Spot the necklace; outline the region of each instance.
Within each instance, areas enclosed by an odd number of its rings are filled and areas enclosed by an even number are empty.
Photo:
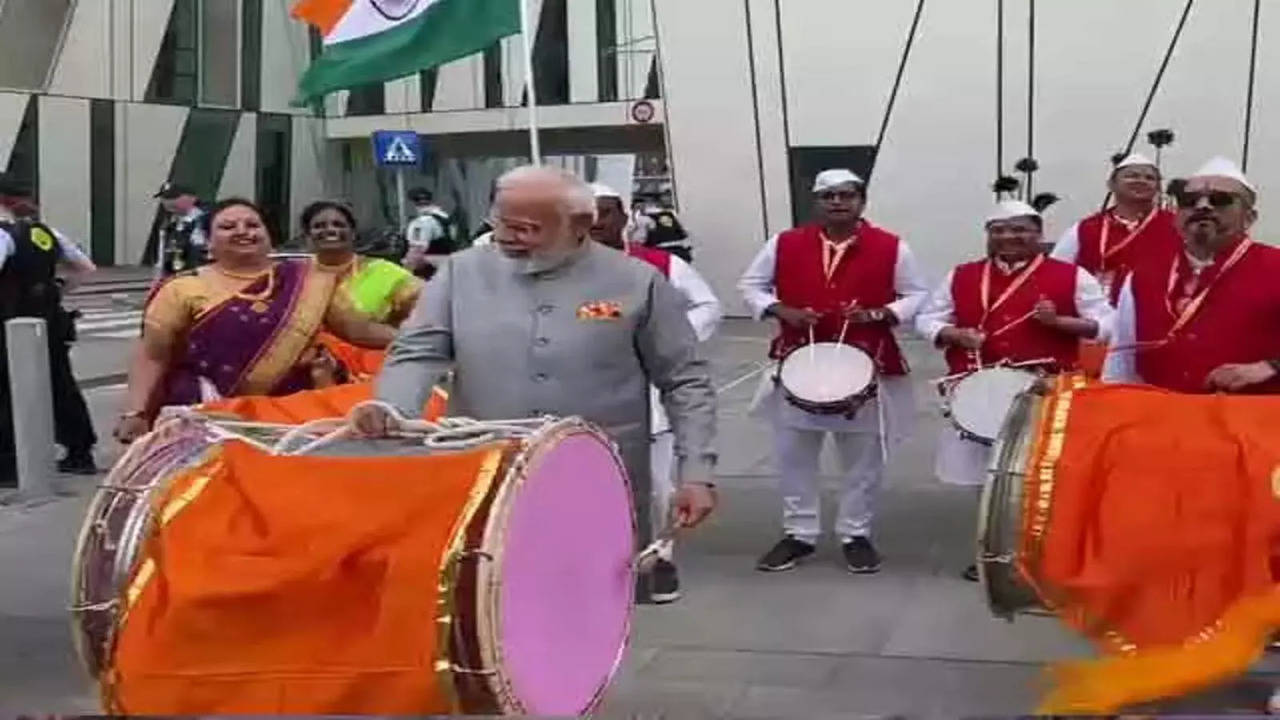
[[[230,271],[215,265],[213,269],[224,276],[241,280],[255,281],[266,275],[267,281],[266,288],[258,293],[248,293],[241,290],[233,293],[233,298],[247,301],[251,303],[250,308],[257,313],[264,313],[270,308],[265,301],[274,294],[275,280],[274,266],[269,267],[264,271],[247,275]]]

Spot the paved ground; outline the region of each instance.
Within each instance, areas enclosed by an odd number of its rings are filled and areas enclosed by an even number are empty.
[[[717,517],[682,545],[679,556],[686,598],[671,606],[640,608],[635,617],[633,648],[601,714],[607,717],[862,717],[888,714],[951,717],[1025,713],[1032,707],[1043,662],[1086,653],[1086,648],[1047,618],[1025,618],[1011,624],[991,618],[974,585],[957,577],[971,555],[975,508],[971,494],[940,487],[931,481],[932,442],[939,420],[922,383],[918,433],[894,460],[881,511],[878,540],[886,557],[885,571],[875,576],[852,576],[838,564],[838,549],[829,540],[817,559],[791,573],[768,575],[753,571],[754,558],[779,537],[767,430],[744,416],[756,379],[741,380],[764,356],[758,327],[731,321],[715,348],[716,375],[722,388],[722,508]],[[69,479],[59,484],[65,496],[36,505],[0,507],[0,711],[83,712],[97,710],[91,690],[71,657],[64,603],[72,544],[93,483]],[[1259,708],[1269,686],[1260,678],[1217,695],[1195,699],[1174,709],[1200,712]],[[91,390],[90,403],[103,430],[122,395],[118,386]],[[929,348],[910,345],[917,376],[921,381],[939,375],[940,365]]]

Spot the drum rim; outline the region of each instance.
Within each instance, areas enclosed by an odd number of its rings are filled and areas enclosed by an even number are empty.
[[[946,395],[946,415],[950,422],[961,434],[978,442],[992,447],[994,452],[996,440],[1005,432],[1005,423],[1012,412],[1014,405],[1010,404],[1010,409],[1002,419],[994,437],[985,436],[970,428],[966,427],[956,416],[954,399],[959,391],[966,382],[981,374],[993,374],[993,371],[999,371],[1003,375],[1014,373],[1027,376],[1028,382],[1015,396],[1014,403],[1016,404],[1023,394],[1033,387],[1037,379],[1037,375],[1034,371],[1002,366],[994,366],[975,370],[963,376],[950,385]]]
[[[158,491],[168,486],[158,484],[129,489],[122,482],[130,477],[149,453],[195,436],[188,433],[194,426],[184,418],[170,418],[133,442],[99,485],[83,517],[73,553],[71,568],[69,623],[71,627],[73,651],[90,679],[100,680],[103,671],[109,669],[120,622],[124,616],[122,612],[123,597],[140,562],[140,552],[155,513],[152,501]],[[111,575],[116,584],[114,597],[97,602],[116,603],[113,608],[105,609],[111,616],[111,629],[106,639],[106,645],[96,651],[90,647],[84,620],[91,610],[80,607],[93,599],[84,596],[88,590],[85,573],[90,554],[90,540],[94,537],[97,523],[105,518],[102,514],[121,494],[135,493],[134,506],[129,509],[112,561]],[[187,462],[206,455],[207,445],[192,455],[183,456]],[[123,573],[119,570],[122,559],[128,556],[127,568]],[[166,466],[166,472],[172,468],[176,459]],[[130,534],[123,531],[132,527]]]
[[[996,581],[989,566],[1000,561],[993,558],[995,552],[1016,553],[1016,548],[1003,548],[996,545],[998,529],[995,524],[998,514],[1002,514],[1010,507],[1015,473],[1011,466],[1015,460],[1013,456],[1020,442],[1032,432],[1031,417],[1035,415],[1035,396],[1025,392],[1019,394],[1006,416],[1001,430],[993,445],[979,508],[976,563],[979,570],[979,578],[990,609],[997,617],[1012,618],[1019,608],[1008,607],[1003,601],[1003,591],[996,588]],[[1002,501],[997,509],[994,503],[998,495]],[[1013,561],[1011,557],[1007,563],[1012,573]]]
[[[868,398],[875,393],[880,374],[873,356],[861,347],[853,344],[829,342],[817,342],[798,346],[789,351],[778,361],[774,376],[778,386],[789,400],[798,405],[820,409],[841,409],[854,402]],[[833,400],[821,401],[804,398],[795,394],[783,380],[783,370],[790,359],[798,353],[808,349],[835,348],[848,349],[860,355],[865,359],[870,370],[866,385],[860,390],[844,397]]]
[[[501,571],[507,526],[517,492],[529,478],[527,471],[540,454],[556,447],[552,441],[579,434],[591,435],[608,451],[619,472],[630,507],[630,531],[633,538],[637,527],[636,510],[631,500],[632,492],[630,480],[616,443],[598,427],[578,417],[568,417],[548,423],[522,442],[495,493],[485,524],[479,552],[487,561],[478,565],[476,573],[476,595],[474,599],[476,638],[483,670],[480,677],[503,713],[528,714],[528,710],[517,693],[505,664],[502,637],[501,607],[502,593]],[[629,596],[620,646],[611,666],[588,704],[577,714],[588,715],[599,705],[620,668],[630,641],[635,600]],[[632,587],[635,583],[634,568],[628,570]]]

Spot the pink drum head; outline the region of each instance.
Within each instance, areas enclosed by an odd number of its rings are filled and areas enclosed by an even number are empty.
[[[576,716],[591,709],[611,680],[627,642],[635,582],[631,564],[634,551],[633,508],[626,476],[610,447],[595,434],[579,431],[566,434],[547,450],[535,451],[528,474],[512,499],[502,551],[498,637],[505,675],[527,714]]]

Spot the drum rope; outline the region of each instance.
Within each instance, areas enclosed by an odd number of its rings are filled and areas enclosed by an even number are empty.
[[[442,450],[467,449],[498,440],[527,438],[547,422],[545,418],[530,418],[481,421],[468,418],[441,418],[435,421],[406,419],[395,407],[381,401],[371,400],[355,405],[346,418],[335,418],[315,420],[298,426],[286,433],[271,449],[271,453],[277,455],[306,455],[345,439],[359,438],[350,421],[359,410],[369,407],[377,407],[387,413],[392,421],[392,437],[419,439],[428,447]],[[303,437],[313,437],[311,441],[294,450],[289,447]]]
[[[355,404],[347,417],[317,419],[295,426],[266,423],[239,422],[231,423],[209,423],[204,427],[217,440],[237,440],[253,446],[266,454],[281,456],[296,456],[307,455],[344,440],[363,438],[352,426],[350,418],[363,407],[379,407],[391,417],[389,437],[420,440],[424,446],[439,450],[464,450],[500,440],[528,438],[548,422],[546,417],[483,421],[460,417],[441,418],[435,421],[406,419],[394,406],[375,400]],[[265,441],[238,430],[266,429],[285,430],[276,442]],[[198,420],[208,419],[191,408],[172,412],[175,418]]]

